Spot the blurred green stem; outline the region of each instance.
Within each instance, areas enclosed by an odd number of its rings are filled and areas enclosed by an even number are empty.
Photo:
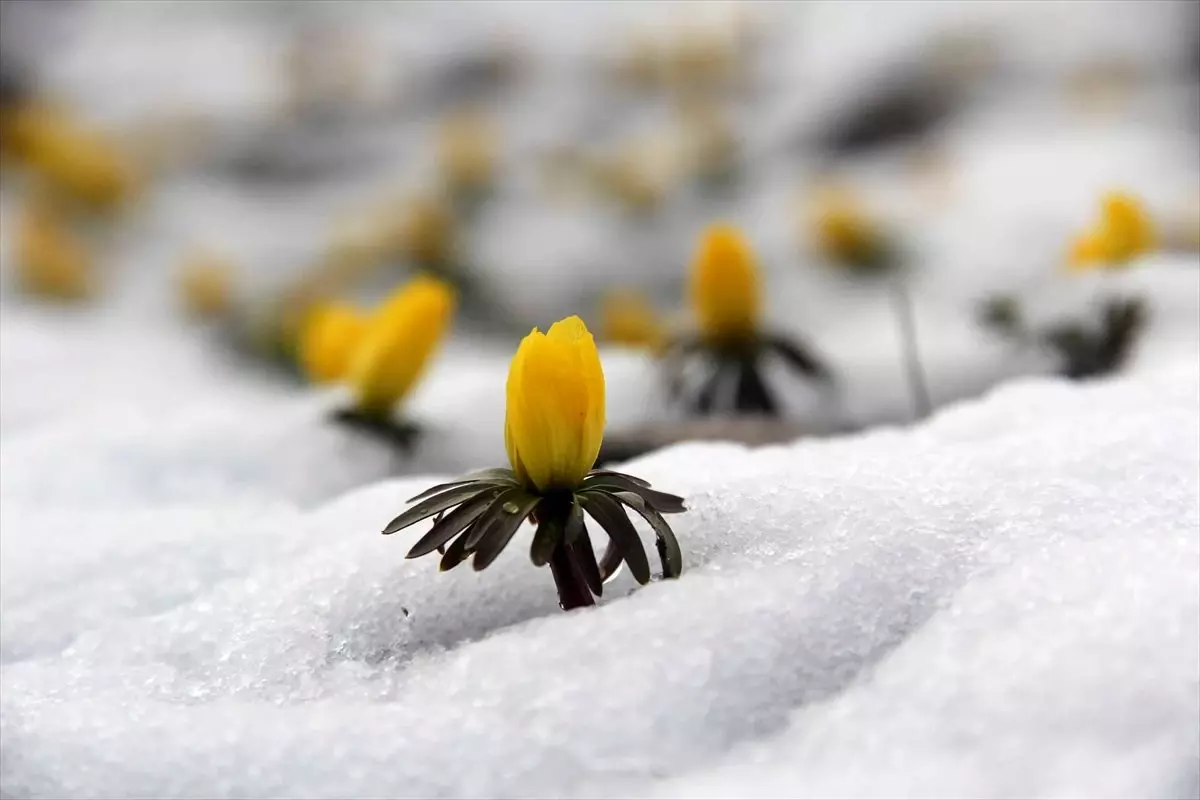
[[[916,418],[920,419],[929,415],[933,409],[923,366],[920,359],[916,335],[915,317],[911,300],[902,273],[892,278],[890,288],[891,299],[894,307],[910,393]]]

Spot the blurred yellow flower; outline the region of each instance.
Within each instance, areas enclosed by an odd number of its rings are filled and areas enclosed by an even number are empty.
[[[385,415],[415,385],[451,323],[456,303],[454,291],[447,283],[423,275],[413,280],[400,289],[370,321],[353,353],[348,376],[359,410],[369,414]]]
[[[361,342],[368,327],[368,320],[354,308],[338,304],[330,304],[317,307],[306,316],[300,336],[299,349],[300,363],[306,374],[315,383],[328,383],[342,379],[346,374],[356,347]]]
[[[625,346],[657,350],[665,343],[666,335],[663,325],[654,309],[642,294],[629,290],[611,292],[604,297],[601,308],[602,322],[602,337],[604,341]]]
[[[595,342],[582,320],[574,315],[553,324],[545,335],[536,329],[523,339],[511,363],[506,390],[507,402],[505,432],[506,447],[513,470],[521,482],[540,491],[576,488],[592,467],[600,450],[605,424],[605,388],[604,375]]]
[[[1135,197],[1122,193],[1110,193],[1102,200],[1102,218],[1108,256],[1113,260],[1126,261],[1151,250],[1156,246],[1156,236],[1153,224],[1142,203]]]
[[[437,143],[438,162],[443,176],[450,187],[457,190],[475,191],[484,188],[492,182],[496,169],[497,158],[496,135],[485,119],[475,113],[462,113],[445,119],[438,133]]]
[[[184,307],[189,314],[202,319],[220,316],[229,310],[233,301],[233,292],[232,288],[234,268],[227,260],[212,253],[202,251],[193,253],[185,260],[179,275],[179,287]]]
[[[847,187],[829,186],[818,190],[812,199],[809,209],[809,226],[813,237],[821,253],[829,260],[849,266],[867,267],[876,265],[882,253],[882,236],[876,224],[869,216],[857,195]]]
[[[1153,223],[1141,202],[1134,196],[1119,192],[1110,192],[1101,199],[1101,218],[1096,228],[1077,237],[1072,245],[1068,260],[1069,266],[1075,271],[1105,266],[1110,267],[1124,266],[1131,260],[1157,247],[1157,235]]]
[[[85,247],[73,234],[64,220],[51,206],[35,200],[22,211],[18,221],[15,251],[15,264],[21,288],[33,294],[63,300],[78,300],[90,296],[95,288],[92,259]]]
[[[102,137],[81,127],[66,112],[43,105],[30,104],[5,110],[0,115],[0,138],[4,149],[13,159],[41,177],[48,187],[96,211],[113,210],[130,198],[134,190],[134,176],[130,165],[116,149]]]
[[[748,244],[737,229],[729,225],[719,224],[711,227],[704,233],[693,265],[691,277],[691,299],[702,337],[713,344],[739,344],[755,339],[758,327],[760,298],[759,275],[754,256]]]

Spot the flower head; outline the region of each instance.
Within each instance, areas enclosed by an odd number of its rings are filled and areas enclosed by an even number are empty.
[[[348,377],[360,410],[370,414],[384,414],[414,386],[450,324],[456,304],[454,292],[448,284],[433,278],[423,276],[415,279],[400,289],[371,319],[354,351],[349,364]]]
[[[318,383],[324,383],[340,380],[345,376],[356,348],[362,340],[368,326],[368,320],[354,308],[338,304],[321,305],[310,312],[303,323],[299,344],[299,356],[302,367],[311,380]]]
[[[705,232],[694,261],[691,277],[691,298],[702,336],[711,343],[741,343],[753,339],[757,333],[760,297],[758,270],[750,247],[738,230],[730,225],[715,225]]]
[[[495,174],[497,158],[494,133],[484,118],[472,113],[463,113],[446,119],[439,132],[438,145],[438,156],[441,170],[450,186],[466,190],[477,190],[491,183]]]
[[[1100,266],[1123,266],[1133,259],[1153,249],[1156,245],[1156,234],[1153,223],[1139,200],[1129,194],[1113,192],[1106,195],[1101,202],[1101,218],[1095,228],[1077,237],[1072,245],[1068,260],[1069,266],[1075,270],[1084,270]]]
[[[575,488],[589,472],[599,452],[605,424],[605,388],[603,372],[594,339],[577,315],[554,323],[545,335],[535,328],[521,343],[511,363],[506,389],[507,401],[505,432],[506,447],[513,470],[522,483],[542,491]]]
[[[216,318],[228,311],[233,301],[232,285],[234,269],[228,261],[212,253],[198,252],[190,255],[183,265],[179,277],[179,287],[184,307],[192,315],[198,318]]]
[[[38,104],[30,104],[6,110],[0,118],[5,150],[43,179],[48,187],[97,211],[111,211],[129,198],[135,186],[130,165],[105,139],[81,127],[66,112]]]
[[[818,192],[812,201],[809,212],[809,224],[818,247],[824,256],[832,261],[854,267],[869,267],[877,264],[882,253],[882,239],[876,225],[869,217],[859,198],[847,188],[834,186],[826,188]]]
[[[601,309],[604,340],[615,344],[657,350],[665,343],[666,336],[663,325],[654,309],[641,294],[631,291],[618,291],[605,296]]]
[[[25,290],[35,294],[62,300],[78,300],[88,296],[95,290],[95,279],[91,255],[84,246],[73,234],[53,205],[35,199],[21,214],[18,221],[15,259],[20,283]]]

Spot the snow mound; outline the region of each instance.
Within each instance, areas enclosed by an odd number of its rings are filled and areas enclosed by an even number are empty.
[[[645,458],[628,469],[688,498],[691,510],[675,524],[687,559],[683,579],[637,589],[621,574],[596,609],[562,614],[548,573],[531,567],[518,539],[489,571],[438,573],[434,559],[402,560],[417,532],[381,537],[380,527],[435,476],[376,483],[308,511],[260,501],[213,511],[197,504],[88,511],[6,503],[3,512],[0,784],[6,796],[338,797],[621,796],[1188,796],[1200,790],[1200,374],[1193,356],[1090,387],[1030,379],[943,412],[921,427],[754,450],[732,445],[688,443]]]

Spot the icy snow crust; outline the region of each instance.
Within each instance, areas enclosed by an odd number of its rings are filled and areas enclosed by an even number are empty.
[[[1081,388],[1036,379],[946,411],[923,427],[750,451],[734,445],[682,445],[645,458],[629,469],[689,499],[691,511],[677,520],[688,569],[681,581],[638,589],[622,574],[597,609],[562,615],[548,574],[514,546],[487,573],[438,573],[432,560],[403,561],[409,535],[380,537],[379,527],[434,476],[379,482],[304,513],[286,504],[77,512],[4,504],[2,577],[3,786],[8,794],[44,796],[766,796],[1187,796],[1198,788],[1200,694],[1200,370],[1182,359],[1130,379]]]

